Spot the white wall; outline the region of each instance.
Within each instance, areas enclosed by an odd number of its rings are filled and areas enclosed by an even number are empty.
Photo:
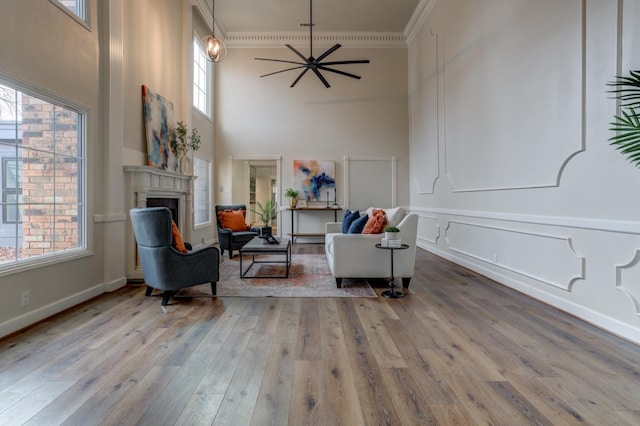
[[[617,109],[605,86],[618,72],[617,61],[621,61],[623,71],[639,66],[637,40],[640,32],[634,24],[640,17],[640,6],[628,0],[623,2],[622,39],[618,40],[618,10],[616,2],[584,0],[510,0],[438,0],[409,36],[409,67],[411,164],[410,189],[411,209],[420,214],[419,235],[420,246],[634,341],[640,342],[640,243],[639,200],[632,192],[640,183],[640,172],[607,144],[609,123]]]
[[[0,15],[4,18],[0,30],[0,71],[4,76],[41,90],[80,106],[87,111],[87,167],[96,173],[88,178],[87,213],[88,251],[84,257],[39,267],[31,270],[5,275],[0,278],[0,336],[8,333],[103,292],[103,248],[104,228],[93,220],[95,214],[100,213],[103,205],[102,194],[104,178],[102,138],[99,129],[100,106],[98,60],[99,52],[98,22],[94,14],[90,22],[91,31],[86,29],[51,2],[33,1],[11,1],[0,3]],[[20,308],[20,293],[25,290],[30,291],[30,305]],[[95,0],[91,2],[92,11],[98,8]]]
[[[326,89],[311,72],[304,76],[294,88],[289,87],[298,74],[294,71],[263,78],[259,75],[283,69],[282,64],[253,60],[257,57],[296,60],[285,46],[281,48],[231,48],[225,61],[216,65],[216,85],[215,89],[217,114],[215,118],[217,202],[221,204],[231,203],[230,158],[282,157],[282,178],[280,184],[280,194],[293,183],[293,159],[335,160],[339,203],[345,203],[344,157],[397,158],[398,174],[395,191],[398,205],[408,205],[409,152],[408,145],[407,51],[403,48],[341,48],[332,55],[334,60],[369,59],[371,63],[345,66],[341,69],[362,76],[361,81],[325,72],[331,87]],[[313,217],[307,232],[319,232],[327,220],[333,220],[333,213]],[[289,213],[279,215],[281,236],[290,232]],[[390,206],[391,198],[385,189],[379,203]],[[288,200],[281,196],[279,206],[288,206]],[[326,47],[314,45],[320,53]],[[366,190],[362,186],[349,191]]]

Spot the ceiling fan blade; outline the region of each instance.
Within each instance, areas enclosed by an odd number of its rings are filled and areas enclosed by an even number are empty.
[[[351,64],[366,63],[370,63],[370,60],[342,60],[344,61],[339,61],[325,62],[319,65],[332,65]]]
[[[341,44],[337,44],[335,45],[326,51],[321,55],[317,58],[317,62],[321,62],[320,61],[328,56],[341,47]]]
[[[312,70],[317,76],[325,86],[327,88],[331,87],[330,86],[328,82],[315,67]]]
[[[299,66],[290,68],[262,75],[259,77],[264,77],[273,75],[297,69],[304,68],[307,66],[305,65],[301,65]]]
[[[309,62],[308,58],[307,58],[296,49],[290,45],[289,44],[285,44],[285,46],[289,48],[291,50],[302,59],[306,63],[308,63]]]
[[[349,73],[339,70],[331,68],[326,67],[322,65],[319,65],[318,68],[327,71],[335,73],[353,78],[357,79],[361,79],[361,77],[357,75]]]
[[[290,87],[293,88],[298,82],[305,74],[309,69],[307,66],[294,81],[291,85]]]
[[[301,62],[292,61],[275,59],[263,58],[254,58],[255,60],[268,61],[286,63],[288,63],[300,65],[306,65],[306,62],[303,63]]]

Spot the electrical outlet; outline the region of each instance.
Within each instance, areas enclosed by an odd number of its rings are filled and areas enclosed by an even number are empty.
[[[29,305],[30,301],[30,293],[28,290],[21,292],[21,307],[25,307],[25,306]]]

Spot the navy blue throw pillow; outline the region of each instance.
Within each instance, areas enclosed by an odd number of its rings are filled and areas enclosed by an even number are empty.
[[[349,228],[348,233],[349,234],[361,234],[368,220],[368,215],[365,214],[365,215],[359,218],[352,222]]]
[[[344,234],[348,233],[349,228],[353,221],[359,218],[360,214],[359,215],[359,210],[356,210],[352,212],[348,209],[346,209],[344,215],[342,222],[342,233]]]

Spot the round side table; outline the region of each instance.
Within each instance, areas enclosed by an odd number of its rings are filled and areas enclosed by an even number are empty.
[[[401,250],[408,249],[410,245],[402,244],[398,247],[385,247],[379,243],[374,246],[379,249],[389,250],[391,252],[390,256],[391,262],[391,277],[389,278],[389,282],[390,290],[382,292],[382,296],[386,298],[400,298],[404,297],[404,293],[395,291],[394,261],[394,257],[393,255],[395,250]]]

